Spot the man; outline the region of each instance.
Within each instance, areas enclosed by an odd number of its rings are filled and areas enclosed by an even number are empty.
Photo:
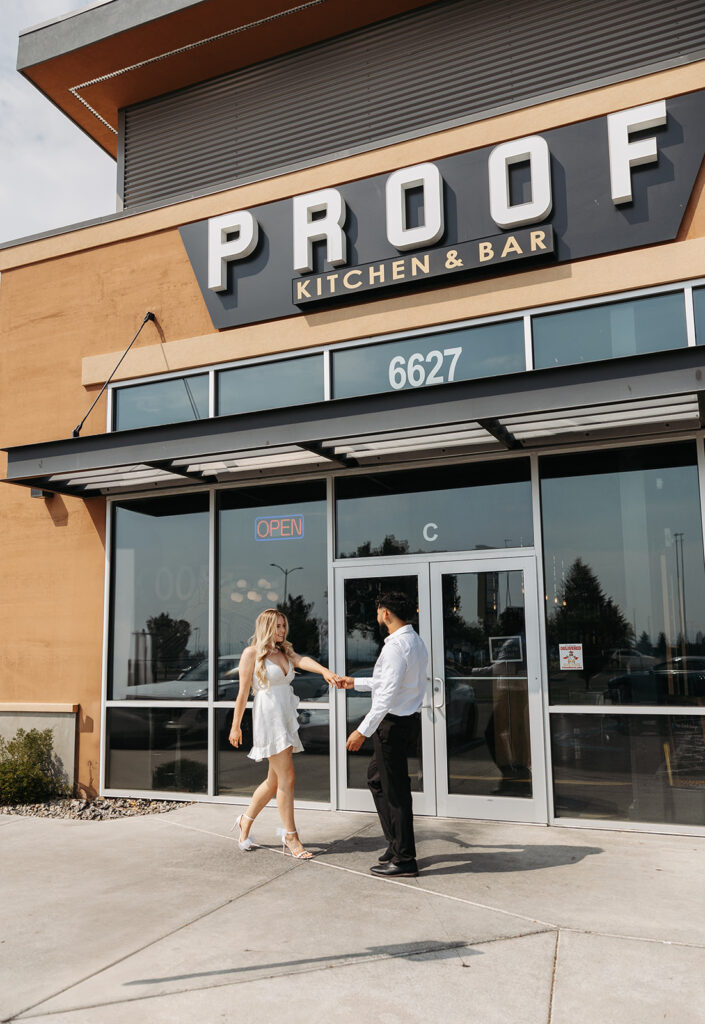
[[[408,772],[407,749],[419,737],[420,711],[426,689],[428,652],[423,642],[410,624],[415,608],[404,593],[386,593],[377,600],[377,623],[388,631],[371,680],[358,680],[343,676],[340,686],[372,693],[372,703],[369,713],[347,739],[346,747],[350,751],[358,751],[367,737],[373,737],[374,751],[368,767],[368,786],[372,793],[388,847],[370,871],[375,874],[392,877],[414,877],[418,875],[413,823],[411,784]]]

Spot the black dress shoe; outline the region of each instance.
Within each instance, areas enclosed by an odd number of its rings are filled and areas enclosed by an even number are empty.
[[[418,876],[418,868],[415,861],[396,864],[391,862],[387,864],[375,865],[370,868],[371,873],[386,877],[414,877]]]
[[[387,864],[391,862],[393,855],[392,847],[388,847],[378,858],[378,862],[381,864]]]

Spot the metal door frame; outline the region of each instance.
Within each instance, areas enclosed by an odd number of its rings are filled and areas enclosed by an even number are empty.
[[[428,559],[412,558],[390,562],[378,560],[371,564],[367,559],[363,565],[357,560],[335,566],[335,604],[336,670],[342,672],[344,668],[345,636],[345,582],[349,579],[382,578],[408,575],[417,577],[419,602],[419,633],[430,652],[427,679],[427,692],[421,712],[422,722],[422,737],[423,791],[413,793],[413,806],[415,814],[436,815],[435,757],[434,744],[431,672],[431,634],[430,575]],[[366,790],[347,788],[347,754],[345,743],[347,732],[345,691],[340,691],[336,701],[336,733],[338,738],[336,759],[337,775],[337,805],[339,809],[375,811],[371,794]]]
[[[547,790],[545,764],[544,720],[541,677],[538,574],[534,554],[508,556],[483,554],[432,562],[430,566],[433,650],[432,657],[434,684],[434,738],[437,785],[437,814],[444,816],[547,824],[548,820]],[[532,797],[526,799],[503,796],[469,796],[448,793],[447,739],[444,700],[445,693],[443,635],[443,616],[441,582],[443,574],[521,570],[524,574],[524,598],[530,741],[532,772]]]

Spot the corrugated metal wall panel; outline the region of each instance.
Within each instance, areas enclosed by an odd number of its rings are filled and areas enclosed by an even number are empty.
[[[122,169],[125,207],[164,202],[181,195],[218,190],[246,178],[269,175],[287,167],[321,162],[339,153],[380,146],[398,136],[424,133],[446,124],[474,120],[494,110],[526,106],[540,97],[583,88],[606,79],[629,78],[650,67],[674,65],[705,48],[705,5],[702,0],[682,0],[667,5],[661,0],[468,0],[448,0],[125,110]]]

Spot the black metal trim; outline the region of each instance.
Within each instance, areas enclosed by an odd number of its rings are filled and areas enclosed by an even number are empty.
[[[173,459],[186,458],[196,460],[221,453],[251,451],[293,444],[318,453],[326,442],[413,429],[491,421],[500,426],[504,417],[589,407],[699,393],[705,386],[705,347],[690,348],[531,371],[389,393],[326,401],[298,407],[233,415],[3,448],[8,454],[7,482],[34,486],[59,492],[77,493],[67,486],[46,483],[52,475],[147,464],[177,473],[169,465]]]

